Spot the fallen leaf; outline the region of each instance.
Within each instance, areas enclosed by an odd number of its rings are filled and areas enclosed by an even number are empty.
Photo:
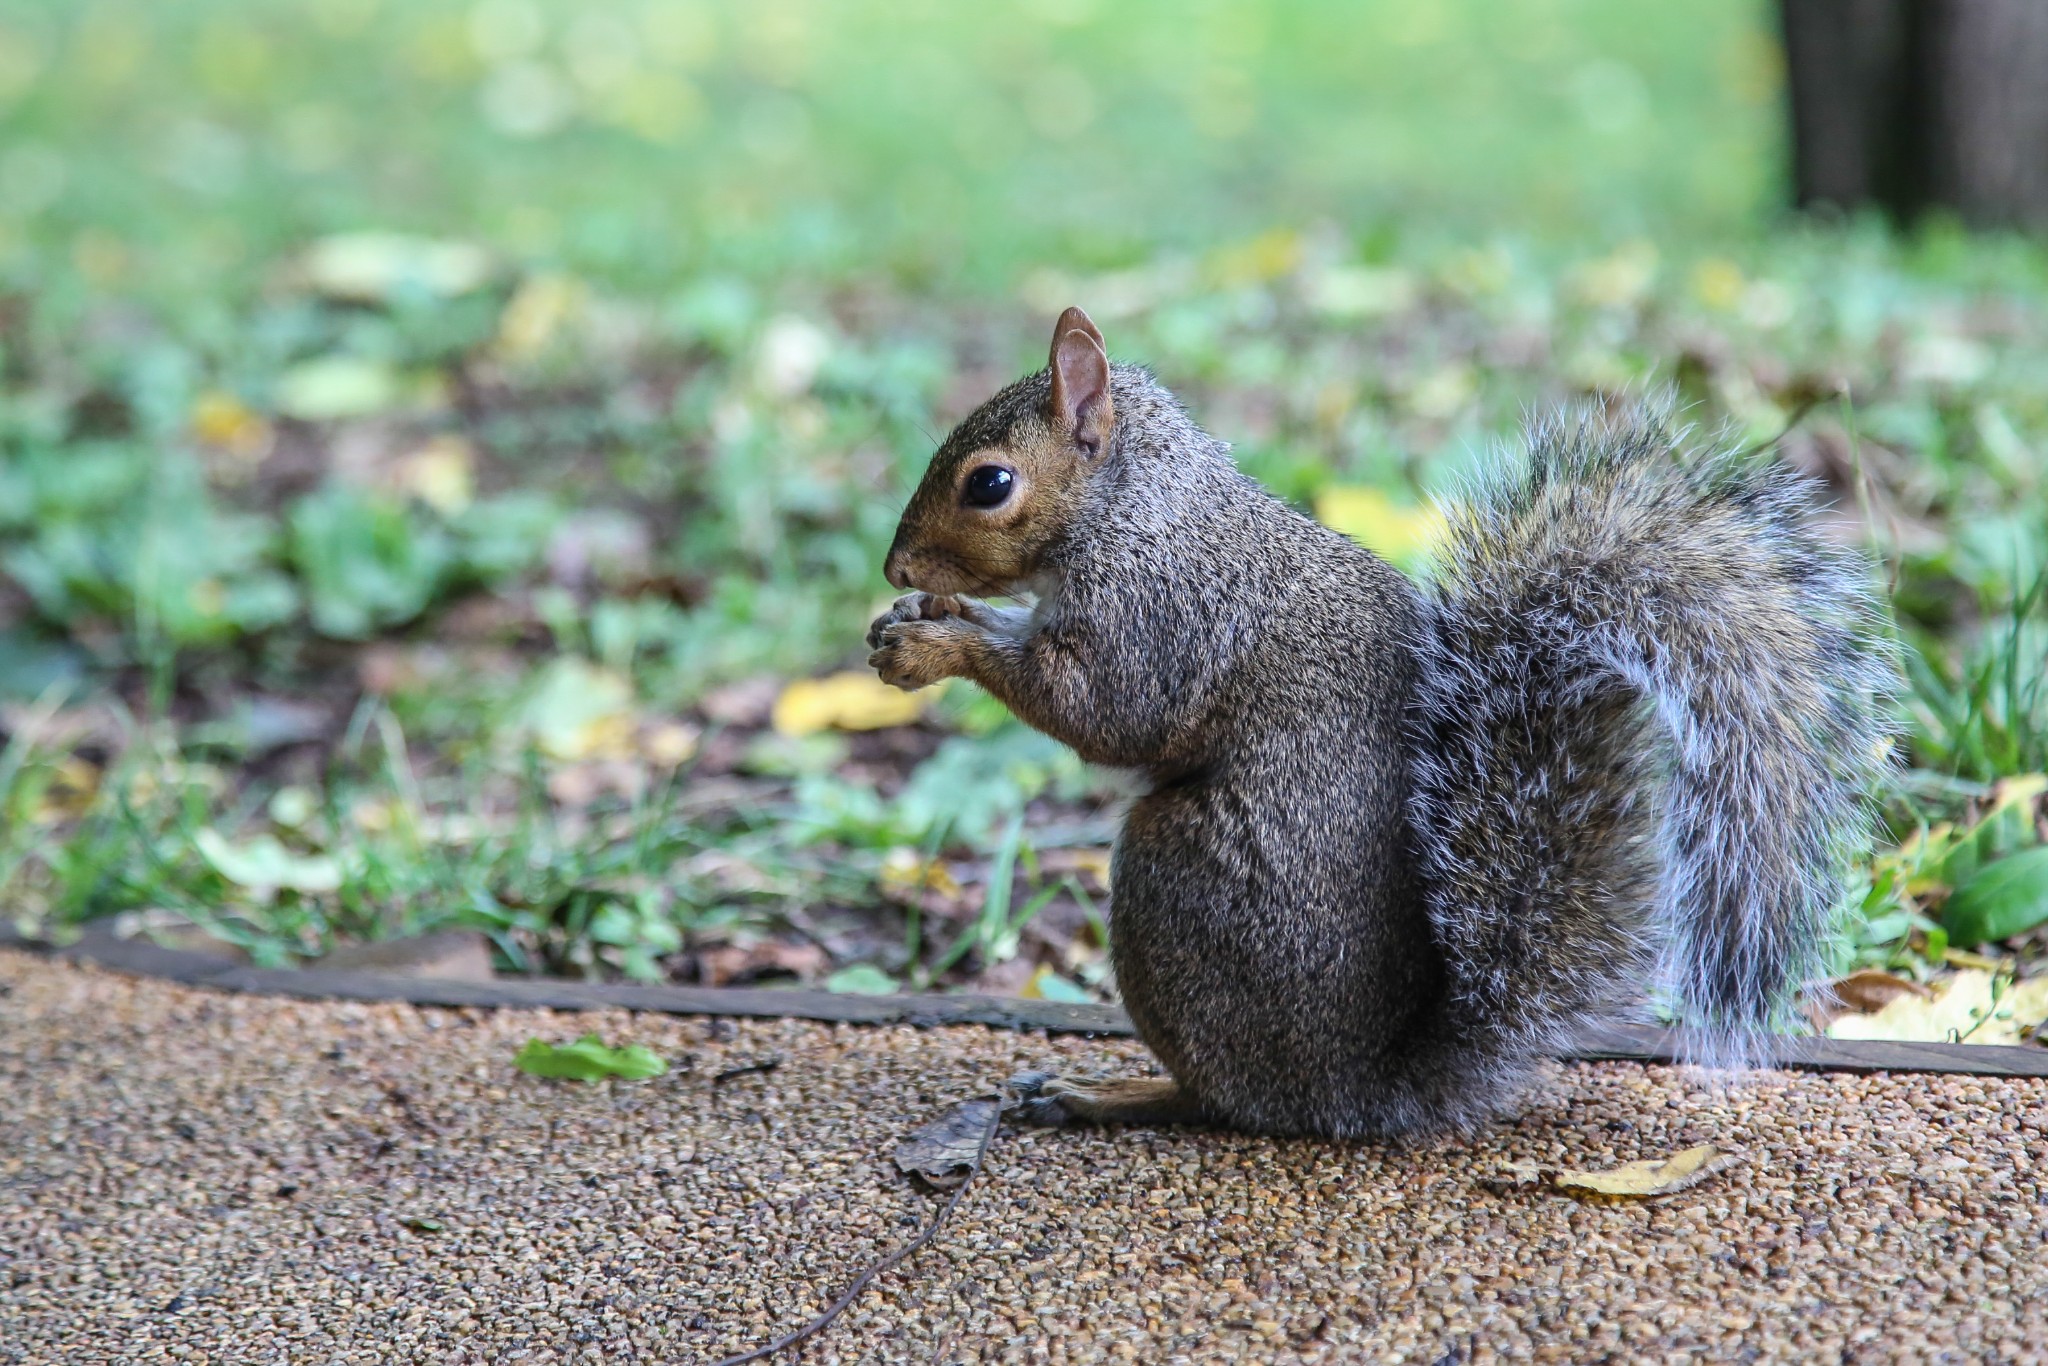
[[[1304,281],[1304,294],[1311,307],[1325,316],[1339,318],[1359,318],[1380,317],[1405,312],[1414,306],[1420,294],[1414,277],[1402,269],[1350,266],[1335,266],[1317,273]]]
[[[942,860],[921,858],[915,850],[899,846],[885,855],[878,874],[878,882],[883,892],[900,899],[913,900],[926,891],[936,892],[949,900],[963,895],[963,889]]]
[[[1574,269],[1569,284],[1571,292],[1581,302],[1597,307],[1617,309],[1632,306],[1643,296],[1655,279],[1659,259],[1657,250],[1648,240],[1639,238],[1623,243],[1607,256],[1583,263]]]
[[[1106,891],[1110,883],[1112,852],[1109,848],[1088,846],[1040,850],[1038,856],[1041,869],[1050,874],[1071,872],[1076,875],[1094,892]]]
[[[823,983],[827,990],[839,993],[873,995],[892,994],[898,990],[898,983],[887,973],[871,964],[859,963],[843,968],[831,974]]]
[[[307,360],[284,371],[277,380],[274,403],[281,414],[309,422],[328,421],[379,413],[397,404],[403,391],[398,372],[386,361],[354,356],[336,355]]]
[[[823,970],[827,961],[824,950],[812,943],[766,940],[745,946],[725,945],[703,950],[696,955],[701,980],[708,986],[721,986],[771,975],[788,975],[808,980]]]
[[[640,749],[650,763],[658,767],[675,768],[696,754],[701,734],[697,727],[685,723],[669,721],[655,723],[644,728],[640,737]]]
[[[268,895],[282,888],[303,893],[326,893],[339,889],[342,879],[340,863],[326,855],[293,853],[274,837],[263,833],[234,844],[209,826],[194,833],[193,843],[212,868],[231,883]]]
[[[1019,994],[1023,998],[1069,1003],[1091,1003],[1095,999],[1086,989],[1064,978],[1048,966],[1040,964]]]
[[[615,1048],[605,1045],[597,1034],[590,1032],[569,1045],[551,1045],[532,1037],[512,1060],[519,1070],[538,1077],[572,1079],[594,1082],[609,1076],[632,1081],[663,1075],[670,1069],[667,1061],[640,1044]]]
[[[523,281],[509,299],[500,317],[495,349],[500,358],[516,363],[533,360],[545,352],[567,322],[586,306],[588,290],[580,281],[560,274],[537,274]]]
[[[383,304],[404,291],[448,298],[474,291],[489,281],[493,269],[490,255],[480,246],[395,233],[362,232],[332,235],[315,242],[302,257],[301,271],[308,284],[320,294],[344,301],[368,304]]]
[[[1482,1178],[1480,1183],[1505,1194],[1542,1187],[1573,1194],[1655,1199],[1675,1194],[1735,1164],[1740,1159],[1706,1144],[1684,1150],[1666,1159],[1645,1159],[1600,1171],[1584,1172],[1537,1163],[1510,1163],[1501,1175]]]
[[[562,656],[547,665],[521,711],[521,720],[542,752],[552,758],[567,761],[630,757],[634,734],[632,684],[621,674],[575,656]]]
[[[95,764],[74,754],[62,757],[50,766],[47,780],[30,815],[32,825],[45,825],[74,818],[82,814],[91,804],[99,788],[101,771]]]
[[[775,730],[784,736],[799,737],[830,729],[860,731],[907,725],[917,720],[924,708],[922,698],[885,684],[873,673],[848,671],[820,679],[797,680],[787,685],[775,702],[770,719]]]
[[[977,1099],[957,1104],[898,1143],[893,1156],[900,1171],[918,1176],[935,1189],[952,1190],[964,1182],[972,1171],[993,1111],[1001,1106],[996,1099]]]
[[[1922,984],[1898,977],[1877,969],[1865,969],[1831,983],[1830,989],[1835,997],[1850,1010],[1866,1014],[1875,1013],[1901,995],[1913,996],[1923,1000],[1931,1000],[1935,992]]]
[[[2048,1019],[2048,975],[2013,983],[1982,969],[1968,969],[1938,983],[1928,999],[1908,994],[1895,997],[1874,1013],[1841,1015],[1828,1025],[1827,1034],[1832,1038],[1918,1042],[1960,1042],[1995,1045],[2019,1045]]]
[[[1668,1158],[1630,1162],[1608,1170],[1593,1172],[1559,1170],[1552,1176],[1552,1184],[1568,1192],[1639,1198],[1658,1198],[1679,1192],[1733,1165],[1737,1159],[1707,1144],[1686,1149]]]
[[[472,503],[475,492],[475,449],[469,441],[458,435],[444,434],[435,437],[400,461],[394,472],[398,486],[445,516],[454,517]]]
[[[201,394],[194,402],[190,417],[192,433],[202,443],[247,461],[257,460],[268,450],[273,435],[270,424],[232,394],[218,390],[210,390]]]

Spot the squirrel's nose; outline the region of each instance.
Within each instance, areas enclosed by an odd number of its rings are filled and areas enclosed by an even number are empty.
[[[900,590],[909,588],[910,584],[900,550],[893,547],[885,560],[884,569],[885,578],[890,585]]]

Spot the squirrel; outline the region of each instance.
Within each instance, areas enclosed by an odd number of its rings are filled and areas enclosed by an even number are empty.
[[[1743,1063],[1821,964],[1845,857],[1871,830],[1870,794],[1888,764],[1897,669],[1869,558],[1814,531],[1815,494],[1781,460],[1687,449],[1652,404],[1564,415],[1529,430],[1524,461],[1504,462],[1456,503],[1427,586],[1265,492],[1144,368],[1109,361],[1100,330],[1076,307],[1057,320],[1047,368],[1007,386],[949,433],[906,507],[884,566],[890,584],[910,591],[872,624],[870,666],[905,690],[962,676],[1092,763],[1138,771],[1145,789],[1126,814],[1111,862],[1110,953],[1125,1008],[1166,1077],[1092,1081],[1030,1073],[1020,1079],[1023,1117],[1036,1122],[1202,1123],[1271,1134],[1382,1138],[1472,1128],[1512,1108],[1540,1062],[1593,1026],[1641,1013],[1647,988],[1665,987],[1692,1024],[1701,1062]]]

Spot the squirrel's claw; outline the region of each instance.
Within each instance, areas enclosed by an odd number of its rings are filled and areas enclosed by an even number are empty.
[[[902,596],[873,621],[866,638],[870,650],[881,650],[885,644],[885,633],[888,627],[910,621],[942,619],[960,614],[961,606],[957,598],[936,595],[919,591]]]

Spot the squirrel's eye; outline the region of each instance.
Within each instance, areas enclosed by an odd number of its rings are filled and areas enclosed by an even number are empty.
[[[982,465],[970,472],[965,481],[963,491],[964,501],[971,506],[991,509],[1001,504],[1010,496],[1014,483],[1013,471],[998,465]]]

